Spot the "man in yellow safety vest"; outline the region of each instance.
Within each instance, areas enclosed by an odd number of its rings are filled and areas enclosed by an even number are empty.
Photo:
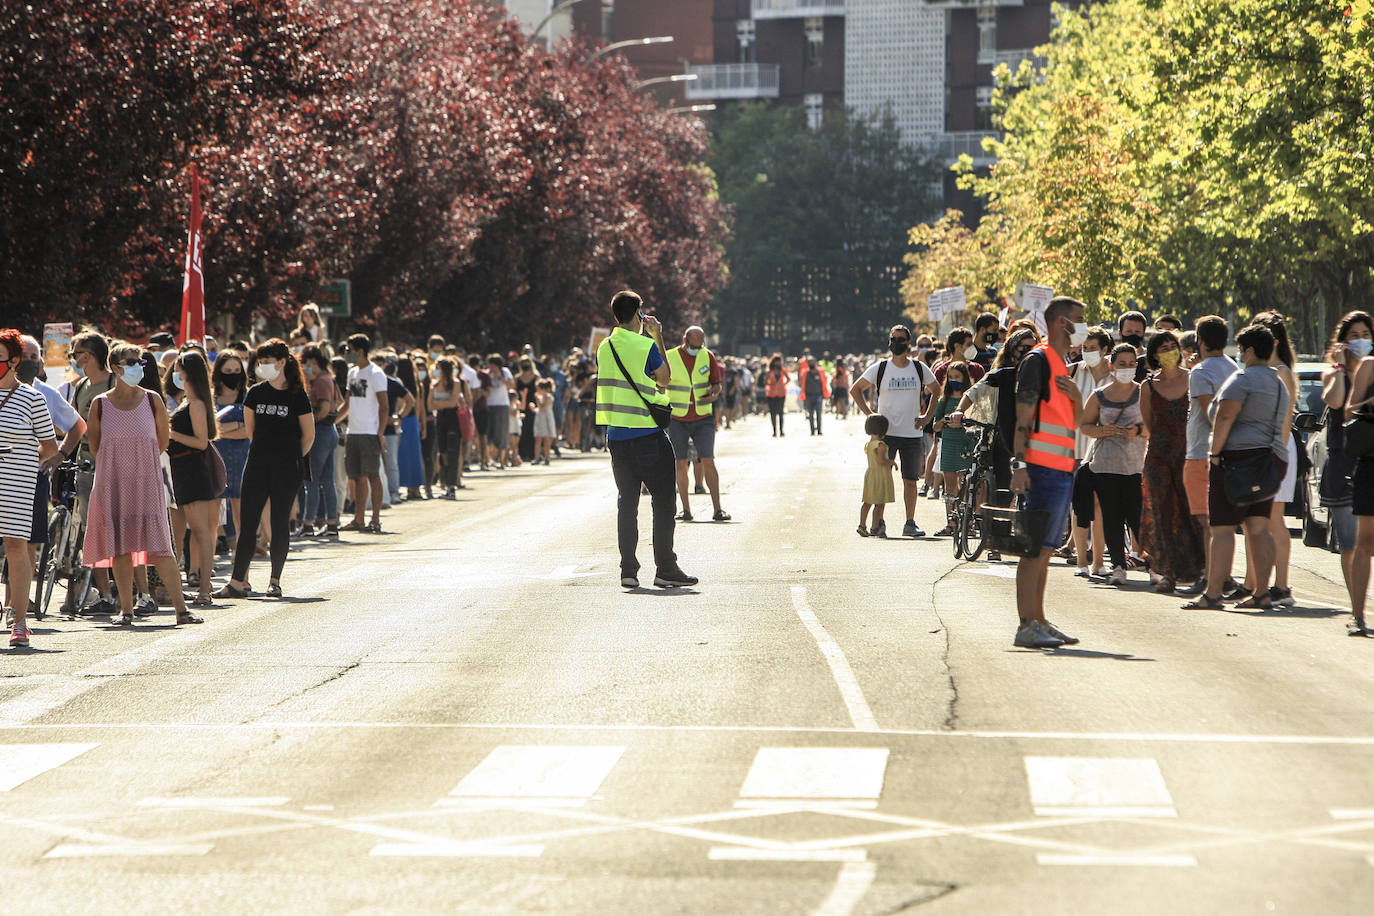
[[[693,325],[684,332],[682,345],[667,352],[667,360],[671,373],[668,392],[672,408],[672,420],[667,431],[676,459],[676,481],[682,511],[678,518],[683,521],[692,521],[688,485],[688,469],[692,456],[689,450],[694,447],[714,505],[713,521],[729,521],[730,517],[721,507],[719,478],[714,458],[715,425],[714,406],[723,388],[723,370],[718,360],[704,345],[704,329]]]

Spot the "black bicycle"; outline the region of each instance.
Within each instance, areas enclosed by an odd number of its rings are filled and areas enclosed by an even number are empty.
[[[58,466],[52,474],[51,497],[53,505],[48,518],[48,539],[41,552],[35,580],[35,593],[32,609],[35,619],[41,619],[47,614],[57,583],[63,583],[65,591],[63,614],[73,617],[83,608],[91,587],[92,569],[81,564],[81,552],[85,528],[84,507],[81,491],[89,492],[89,484],[93,470],[90,461],[68,461]]]
[[[984,529],[981,508],[992,501],[997,489],[994,456],[998,433],[995,424],[988,424],[965,417],[961,424],[969,429],[972,462],[968,471],[962,474],[952,519],[954,557],[974,562],[983,552],[986,533]]]

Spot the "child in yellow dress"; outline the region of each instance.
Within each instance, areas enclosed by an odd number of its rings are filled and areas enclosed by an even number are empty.
[[[896,501],[892,476],[894,462],[890,459],[888,449],[884,439],[889,427],[889,420],[876,413],[868,416],[863,430],[871,437],[865,446],[868,463],[864,481],[860,522],[856,530],[860,536],[887,538],[884,518],[885,504]],[[872,511],[872,528],[867,526],[870,507]]]

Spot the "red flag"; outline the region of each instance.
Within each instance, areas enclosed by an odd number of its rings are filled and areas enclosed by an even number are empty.
[[[202,237],[201,229],[202,217],[200,197],[200,180],[197,166],[192,164],[192,197],[190,223],[185,270],[179,339],[182,344],[192,341],[203,344],[205,335],[205,316]]]

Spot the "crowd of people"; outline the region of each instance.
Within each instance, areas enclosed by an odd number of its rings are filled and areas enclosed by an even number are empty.
[[[0,331],[0,533],[4,539],[11,646],[28,645],[27,612],[38,548],[47,536],[48,478],[61,462],[89,462],[93,472],[80,495],[84,562],[94,571],[90,601],[70,610],[127,625],[165,604],[182,624],[201,623],[197,610],[255,594],[249,578],[254,559],[267,560],[265,595],[278,598],[292,541],[382,531],[384,511],[408,500],[455,497],[479,473],[521,466],[547,466],[565,450],[625,452],[648,425],[644,390],[663,399],[667,475],[617,482],[654,495],[656,540],[677,521],[693,521],[692,496],[710,496],[712,521],[728,522],[714,452],[715,435],[751,413],[768,414],[773,437],[784,437],[789,402],[805,415],[810,436],[821,436],[825,416],[846,417],[852,404],[865,418],[867,460],[858,535],[887,538],[886,504],[898,501],[892,471],[901,476],[902,538],[926,538],[915,517],[920,498],[944,499],[948,516],[935,538],[953,536],[954,497],[970,465],[973,440],[966,418],[991,424],[997,501],[1016,495],[1042,526],[1044,550],[1019,564],[1017,645],[1043,648],[1078,642],[1045,619],[1043,594],[1047,568],[1057,555],[1079,575],[1121,587],[1134,574],[1148,574],[1154,592],[1187,595],[1189,609],[1264,608],[1294,604],[1288,573],[1291,544],[1284,516],[1306,453],[1292,424],[1298,397],[1296,362],[1282,315],[1264,312],[1233,336],[1225,319],[1206,315],[1185,333],[1181,319],[1127,311],[1113,325],[1088,327],[1081,303],[1061,296],[1043,314],[1012,320],[990,311],[939,339],[896,325],[884,356],[728,357],[711,352],[700,327],[686,328],[677,347],[651,341],[647,365],[607,370],[616,348],[551,357],[534,352],[470,353],[434,334],[420,347],[379,346],[361,332],[331,343],[316,309],[307,306],[289,334],[257,343],[176,342],[169,333],[154,334],[143,347],[84,330],[70,341],[70,372],[49,379],[36,340],[17,331]],[[1345,445],[1345,420],[1374,422],[1374,318],[1352,311],[1338,325],[1322,380],[1328,455],[1316,469],[1352,602],[1352,633],[1365,634],[1364,608],[1374,536],[1374,460]],[[632,303],[611,339],[627,341],[662,331]],[[1247,571],[1243,582],[1231,579],[1236,531],[1242,531]],[[232,556],[229,580],[215,589],[215,556]],[[633,414],[642,428],[627,434],[616,414]],[[634,580],[637,562],[622,555],[623,581]],[[683,580],[674,558],[661,578]]]

